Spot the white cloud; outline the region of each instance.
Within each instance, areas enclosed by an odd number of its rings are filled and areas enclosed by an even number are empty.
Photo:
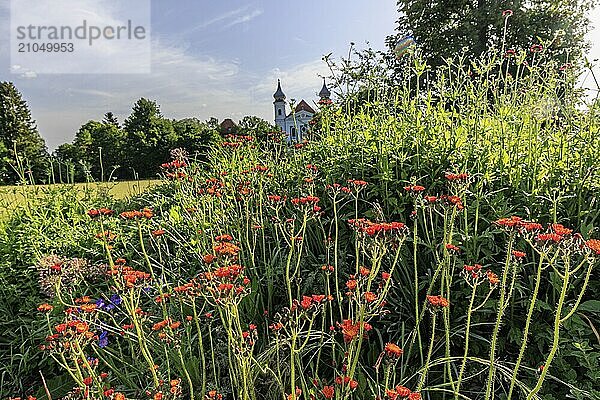
[[[299,100],[304,97],[309,102],[315,99],[316,95],[321,88],[322,82],[322,77],[328,76],[330,72],[326,64],[321,60],[315,60],[315,61],[304,63],[288,69],[283,69],[275,68],[270,71],[265,78],[255,85],[254,90],[258,95],[271,94],[275,91],[277,79],[280,79],[282,83],[282,88],[288,99],[293,98]]]
[[[263,14],[263,10],[257,9],[252,10],[250,5],[246,5],[235,9],[231,10],[199,23],[193,27],[182,32],[181,35],[186,36],[198,31],[205,29],[214,25],[219,24],[226,28],[245,22],[247,22]]]
[[[260,10],[256,9],[258,10],[254,10],[251,12],[240,16],[225,25],[225,29],[239,24],[248,22],[263,14],[263,10]]]

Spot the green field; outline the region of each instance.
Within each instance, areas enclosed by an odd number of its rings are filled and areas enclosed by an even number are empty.
[[[0,218],[6,217],[11,210],[18,206],[23,204],[39,195],[46,193],[53,188],[70,186],[78,190],[83,194],[86,189],[95,189],[105,191],[111,196],[117,199],[122,199],[134,196],[141,193],[145,190],[160,183],[160,180],[142,180],[138,181],[129,181],[105,183],[98,182],[90,183],[64,184],[26,186],[6,186],[0,187]]]

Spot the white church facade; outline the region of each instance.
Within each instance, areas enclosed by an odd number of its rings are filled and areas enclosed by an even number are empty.
[[[287,142],[301,142],[309,131],[309,123],[316,113],[314,109],[304,100],[301,100],[288,114],[286,110],[286,97],[281,88],[281,83],[278,79],[278,84],[277,89],[273,96],[275,100],[274,102],[275,124],[285,133]],[[328,102],[331,94],[324,81],[321,91],[319,92],[320,102]]]

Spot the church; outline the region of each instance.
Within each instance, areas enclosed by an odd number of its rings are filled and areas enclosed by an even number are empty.
[[[275,123],[286,135],[287,142],[301,142],[309,129],[309,122],[317,112],[303,99],[288,114],[286,110],[286,97],[282,90],[280,80],[278,80],[277,89],[273,96],[275,100],[274,103]],[[324,80],[322,90],[317,94],[320,98],[319,103],[323,103],[330,102],[330,92]]]

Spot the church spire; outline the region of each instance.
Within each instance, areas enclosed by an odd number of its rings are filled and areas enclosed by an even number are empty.
[[[323,78],[323,86],[321,90],[318,94],[321,99],[322,100],[326,100],[330,98],[331,93],[326,84],[325,78]]]
[[[277,89],[273,96],[276,102],[277,101],[283,101],[287,98],[286,97],[281,88],[281,84],[279,78],[278,80],[278,84]]]

